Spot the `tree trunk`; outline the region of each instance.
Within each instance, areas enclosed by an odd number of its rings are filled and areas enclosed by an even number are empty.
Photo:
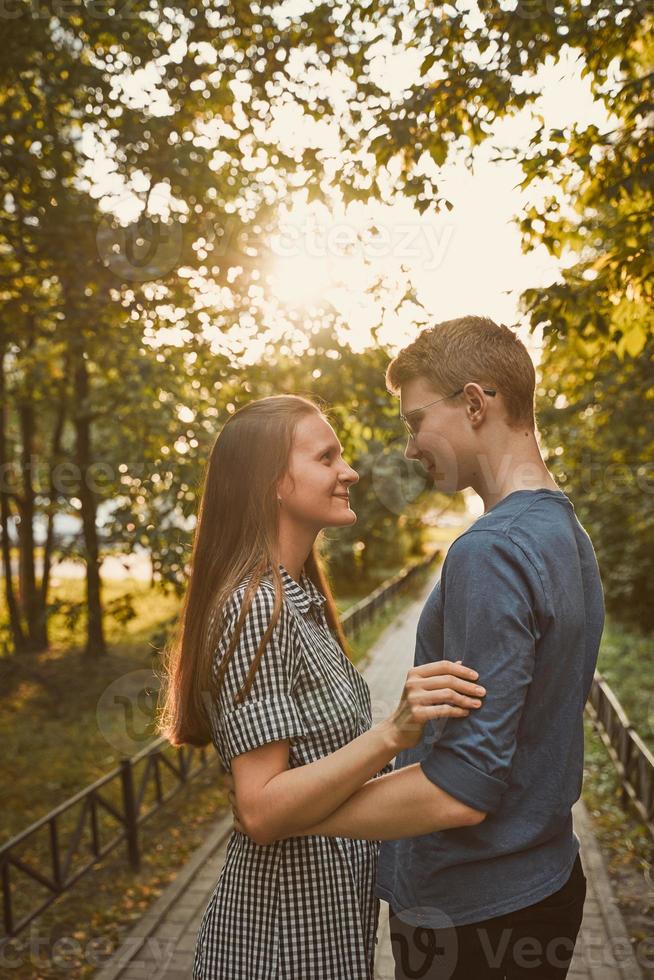
[[[55,482],[55,472],[61,449],[61,443],[66,413],[66,405],[65,386],[62,385],[61,396],[57,417],[52,437],[50,457],[50,473],[49,504],[47,512],[47,527],[44,548],[40,596],[40,605],[43,622],[43,631],[47,644],[47,602],[54,541],[54,519],[57,507],[57,488]]]
[[[89,470],[92,461],[91,454],[91,437],[88,404],[89,385],[87,368],[83,354],[80,350],[75,368],[74,387],[76,406],[75,422],[76,440],[76,457],[80,472],[80,489],[81,513],[86,554],[87,624],[87,637],[85,653],[90,656],[101,656],[107,653],[103,629],[99,546],[97,530],[97,509],[95,495],[90,485]]]
[[[5,352],[3,348],[0,352],[0,524],[2,536],[2,559],[4,578],[4,588],[9,616],[10,629],[15,652],[23,652],[27,647],[27,640],[22,627],[20,611],[14,592],[12,576],[10,539],[9,538],[10,498],[8,464],[6,446],[6,399],[4,361]]]
[[[18,408],[18,413],[21,436],[20,464],[23,490],[20,500],[19,550],[20,602],[27,626],[30,650],[39,650],[44,648],[45,642],[40,604],[36,583],[34,523],[35,511],[35,498],[34,479],[32,471],[35,426],[33,406],[23,401]]]

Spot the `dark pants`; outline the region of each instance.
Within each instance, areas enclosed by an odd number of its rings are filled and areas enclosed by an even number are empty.
[[[523,980],[563,980],[567,974],[581,924],[586,890],[586,879],[578,855],[569,879],[558,891],[539,902],[516,911],[469,925],[439,929],[430,929],[408,925],[400,920],[391,909],[389,921],[393,954],[395,961],[395,980]]]

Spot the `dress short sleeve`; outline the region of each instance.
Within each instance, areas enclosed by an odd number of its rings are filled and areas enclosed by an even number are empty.
[[[235,696],[241,690],[261,640],[273,616],[274,593],[271,587],[261,584],[254,595],[235,648],[213,707],[217,744],[224,762],[228,765],[233,757],[274,741],[306,737],[307,733],[300,708],[292,693],[301,655],[295,646],[288,608],[283,603],[275,626],[264,650],[250,690],[245,700],[239,704],[235,704]],[[245,592],[244,586],[234,592],[226,607],[223,628],[214,660],[213,668],[215,676],[221,660],[228,648],[236,626]]]

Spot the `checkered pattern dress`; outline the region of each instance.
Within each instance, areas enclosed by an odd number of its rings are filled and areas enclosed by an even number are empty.
[[[379,906],[374,890],[379,842],[317,836],[289,838],[263,847],[235,830],[228,842],[226,860],[200,926],[194,958],[193,980],[372,980]],[[273,585],[264,580],[255,595],[214,712],[213,739],[226,770],[231,771],[231,758],[274,740],[290,739],[289,768],[309,764],[344,746],[372,725],[370,689],[329,631],[324,612],[324,597],[304,574],[300,585],[281,567],[285,595],[279,620],[264,654],[248,698],[240,706],[233,703],[274,609]],[[225,613],[225,624],[215,663],[226,650],[238,616],[246,584],[234,591]]]

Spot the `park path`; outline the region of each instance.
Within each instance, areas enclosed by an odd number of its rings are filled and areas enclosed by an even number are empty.
[[[224,860],[227,843],[231,832],[231,817],[223,816],[212,829],[204,843],[130,934],[112,958],[96,976],[96,980],[190,980],[194,947],[201,917],[213,891]],[[641,975],[607,876],[586,808],[580,801],[574,810],[575,830],[581,841],[581,852],[588,888],[582,928],[569,974],[570,980],[641,980]],[[372,649],[363,672],[371,690],[375,722],[386,715],[396,703],[407,670],[412,664],[415,630],[420,609],[431,586],[431,582],[416,600],[410,603],[385,631]],[[376,961],[376,980],[394,980],[386,903],[382,903]],[[296,980],[312,980],[305,976]]]

